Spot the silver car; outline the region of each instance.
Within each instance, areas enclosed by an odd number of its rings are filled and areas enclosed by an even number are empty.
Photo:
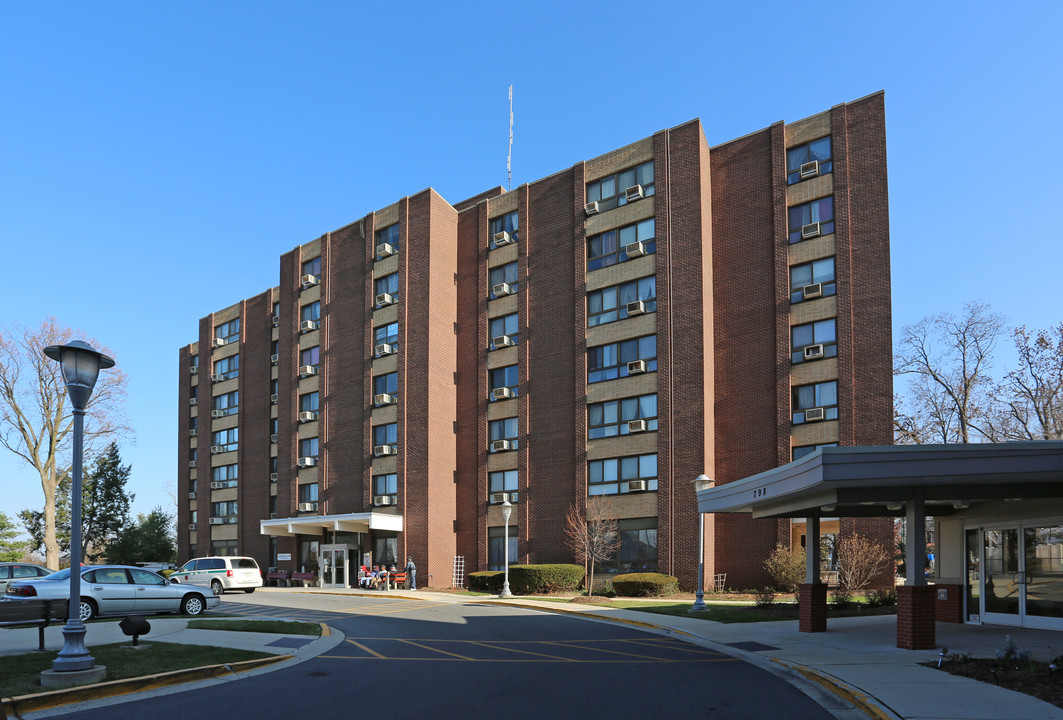
[[[29,580],[46,576],[54,572],[50,569],[29,563],[13,562],[0,563],[0,593],[4,592],[10,581]]]
[[[99,566],[81,566],[81,599],[79,615],[83,623],[98,616],[176,612],[196,616],[219,605],[220,599],[211,590],[198,587],[186,587],[171,583],[156,573],[137,567],[113,565]],[[40,579],[10,582],[2,600],[14,602],[29,598],[67,599],[70,592],[70,569],[66,568]]]

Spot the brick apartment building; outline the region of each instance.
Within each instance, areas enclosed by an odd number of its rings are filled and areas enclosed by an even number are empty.
[[[510,562],[572,562],[562,536],[567,511],[598,496],[621,524],[621,548],[608,571],[656,570],[677,576],[686,589],[696,584],[698,525],[693,479],[703,472],[723,484],[784,464],[823,445],[890,444],[892,415],[890,275],[884,97],[878,93],[791,124],[780,123],[711,148],[697,119],[507,192],[498,187],[453,205],[428,188],[282,255],[279,286],[201,319],[197,340],[180,349],[179,448],[179,559],[214,554],[251,554],[264,567],[321,569],[325,583],[344,582],[334,571],[372,553],[374,562],[416,559],[422,584],[449,587],[456,555],[464,558],[466,572],[503,566],[503,500],[511,501]],[[776,543],[799,542],[798,523],[724,515],[704,517],[706,577],[725,572],[730,588],[766,585],[762,562]],[[891,539],[889,520],[845,518],[838,529]]]

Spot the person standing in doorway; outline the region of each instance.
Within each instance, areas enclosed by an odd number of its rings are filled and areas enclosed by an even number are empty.
[[[416,590],[416,567],[412,556],[409,556],[404,571],[407,577],[407,585],[410,590]]]

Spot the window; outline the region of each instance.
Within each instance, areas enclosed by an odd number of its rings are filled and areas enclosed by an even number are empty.
[[[814,161],[818,162],[818,174],[821,175],[832,171],[831,152],[831,137],[827,136],[787,150],[787,184],[793,184],[799,182],[803,179],[801,175],[801,166],[807,166]]]
[[[810,360],[837,356],[836,323],[835,318],[791,327],[791,340],[792,350],[791,361],[795,364]],[[820,353],[818,345],[823,345]]]
[[[803,302],[806,298],[806,287],[811,296],[806,299],[824,296],[831,296],[836,294],[835,271],[835,259],[830,257],[803,264],[790,267],[790,279],[791,303]],[[811,287],[819,284],[819,288]]]
[[[319,498],[319,487],[318,483],[307,483],[298,485],[298,503],[314,503],[316,508]]]
[[[633,168],[629,168],[619,173],[588,183],[586,190],[586,203],[598,202],[600,211],[605,211],[628,203],[626,191],[636,185],[642,185],[642,197],[649,197],[654,195],[654,161],[648,161]]]
[[[198,369],[199,365],[199,355],[191,355],[190,358],[190,367]]]
[[[838,416],[837,381],[828,381],[809,385],[799,386],[792,388],[792,423],[796,425],[806,423],[805,410],[816,408],[823,410],[823,420],[836,420]]]
[[[518,418],[514,417],[489,422],[489,451],[493,453],[508,450],[516,450],[518,447]],[[496,441],[507,441],[509,446],[501,445],[496,447]]]
[[[397,345],[398,341],[398,322],[393,322],[374,329],[374,346],[384,344],[388,344],[393,347]]]
[[[319,278],[321,274],[321,258],[320,256],[304,262],[303,262],[301,275],[311,275]]]
[[[309,365],[315,367],[319,365],[319,346],[315,346],[310,348],[305,349],[300,352],[300,365],[303,366]]]
[[[518,314],[514,313],[505,316],[494,318],[489,321],[489,337],[490,339],[489,350],[495,350],[512,345],[516,345],[519,341],[518,336]],[[503,337],[508,338],[508,342],[501,340]]]
[[[310,457],[317,458],[319,454],[319,439],[315,437],[313,438],[304,438],[299,441],[299,457]]]
[[[788,213],[789,240],[791,244],[799,242],[808,237],[830,234],[834,232],[833,198],[830,196],[789,208]],[[811,234],[813,229],[808,226],[819,223],[818,232]]]
[[[223,519],[223,524],[230,524],[236,522],[238,513],[236,500],[231,501],[215,502],[211,503],[211,517]]]
[[[271,355],[279,355],[279,340],[271,340],[271,349],[270,351]]]
[[[189,430],[196,430],[198,425],[198,416],[194,415],[189,418]]]
[[[271,396],[279,394],[279,379],[271,379],[270,384],[270,392]]]
[[[489,494],[504,493],[509,494],[509,503],[516,503],[518,500],[518,470],[506,470],[488,473],[489,487]]]
[[[317,302],[310,303],[301,307],[300,312],[300,319],[303,321],[318,321],[320,318],[320,301],[315,301]]]
[[[215,327],[214,338],[223,340],[227,343],[239,342],[240,336],[240,319],[239,318],[223,323]]]
[[[373,395],[386,394],[395,395],[397,392],[397,372],[383,374],[383,375],[373,377]]]
[[[615,556],[595,565],[595,571],[610,573],[657,572],[657,518],[636,518],[634,519],[624,519],[619,521],[620,546]]]
[[[655,219],[649,218],[638,223],[590,237],[587,241],[587,270],[590,271],[630,260],[627,250],[628,246],[641,241],[643,254],[651,254],[655,252]]]
[[[398,290],[399,277],[398,273],[392,273],[374,280],[374,296],[387,293],[397,298]]]
[[[279,430],[279,418],[270,418],[270,434],[274,435],[278,434]]]
[[[397,474],[390,473],[388,474],[378,475],[373,477],[373,492],[374,496],[384,496],[397,497]]]
[[[511,396],[517,396],[519,393],[518,388],[519,382],[517,365],[505,366],[507,367],[493,369],[489,371],[489,391],[493,391],[501,388],[507,388],[510,392]],[[492,392],[491,401],[495,399]]]
[[[376,248],[383,244],[389,244],[396,252],[400,249],[399,238],[399,225],[395,224],[379,230],[375,231],[375,244]],[[385,256],[377,252],[377,259],[381,259]]]
[[[299,406],[300,412],[317,412],[319,408],[319,392],[315,391],[301,395],[299,401]]]
[[[792,460],[796,460],[811,454],[820,448],[827,447],[837,447],[838,443],[829,443],[805,446],[797,446],[792,449]]]
[[[385,565],[395,564],[398,554],[397,537],[377,537],[374,543],[374,563]]]
[[[629,317],[628,306],[642,300],[642,312],[654,312],[656,308],[656,289],[655,276],[650,276],[619,285],[588,293],[587,298],[588,327],[612,322]]]
[[[397,446],[397,423],[390,423],[382,425],[373,426],[373,446],[387,445],[393,447]]]
[[[588,440],[630,434],[628,423],[638,420],[645,420],[645,431],[656,431],[658,427],[656,393],[640,396],[588,405]]]
[[[238,391],[234,391],[214,397],[212,403],[212,410],[223,412],[226,416],[237,413],[239,404],[238,397]]]
[[[271,318],[280,318],[280,302],[274,302],[272,307],[272,311]]]
[[[271,475],[275,475],[278,471],[278,460],[276,456],[269,457],[269,471]],[[271,478],[272,483],[277,481]]]
[[[198,385],[191,385],[190,388],[190,398],[198,398]]]
[[[495,249],[500,246],[495,241],[495,236],[502,232],[508,233],[510,238],[510,242],[517,242],[519,239],[519,229],[518,212],[514,211],[502,216],[490,220],[489,227],[489,249]]]
[[[188,458],[190,462],[197,462],[197,448],[191,448],[188,452]]]
[[[222,358],[214,362],[214,374],[222,376],[223,379],[232,379],[238,377],[239,371],[239,354]]]
[[[502,526],[488,528],[488,541],[489,545],[488,570],[500,571],[504,569],[506,561],[505,549],[506,528]],[[518,528],[511,524],[508,528],[508,564],[516,564],[518,560]]]
[[[238,479],[238,464],[232,464],[212,468],[212,489],[216,489],[213,483],[223,483],[222,487],[227,488],[236,487]]]
[[[217,431],[212,434],[212,446],[219,446],[222,448],[221,452],[226,452],[238,450],[238,428],[229,428],[231,429]]]
[[[508,294],[512,294],[518,291],[518,262],[512,262],[489,269],[489,299],[496,299],[501,296],[496,294],[495,289],[497,286],[504,283],[509,286]]]
[[[642,360],[645,365],[645,372],[657,371],[656,335],[651,335],[592,348],[588,348],[588,384],[629,376],[631,369],[628,364]]]
[[[627,492],[626,483],[638,480],[646,481],[646,490],[657,491],[657,454],[653,454],[591,461],[588,464],[588,492],[589,496]]]

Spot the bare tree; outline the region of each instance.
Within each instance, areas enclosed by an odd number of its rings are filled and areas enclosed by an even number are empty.
[[[585,510],[574,504],[569,507],[564,530],[565,542],[577,559],[589,566],[589,582],[587,586],[588,597],[593,593],[594,571],[595,564],[608,559],[620,547],[619,532],[619,520],[607,517],[605,502],[600,498],[595,497],[588,500]]]
[[[841,538],[838,543],[839,562],[838,567],[838,581],[840,586],[852,595],[860,594],[874,580],[876,576],[888,568],[893,556],[885,546],[858,534]]]
[[[993,441],[1024,440],[1046,440],[1063,439],[1063,322],[1057,327],[1032,333],[1023,326],[1012,331],[1020,367],[1006,375],[994,393],[997,406],[988,431]]]
[[[992,313],[987,303],[969,302],[959,317],[943,314],[926,318],[902,331],[898,353],[895,358],[895,374],[910,376],[908,412],[895,415],[895,439],[900,443],[938,442],[943,443],[968,443],[975,435],[987,435],[993,382],[989,374],[994,348],[1004,330],[1002,317]]]
[[[44,542],[47,566],[56,570],[59,566],[59,547],[56,538],[56,489],[62,473],[70,471],[72,436],[72,413],[59,364],[43,355],[47,345],[63,345],[74,337],[74,331],[58,324],[54,318],[49,318],[37,329],[20,326],[0,330],[0,443],[24,461],[39,474],[44,495]],[[85,453],[91,454],[114,436],[127,433],[124,418],[126,377],[120,370],[112,369],[101,373],[86,410],[85,423]],[[89,340],[91,344],[110,356],[110,351]]]

